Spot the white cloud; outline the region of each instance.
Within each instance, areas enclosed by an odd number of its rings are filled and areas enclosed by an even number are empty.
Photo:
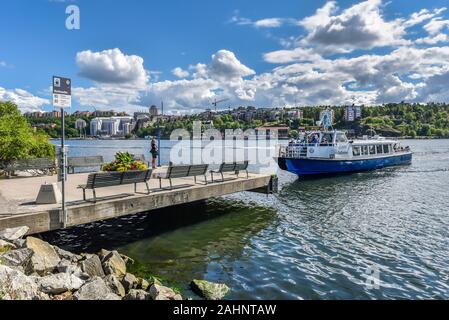
[[[209,67],[209,75],[213,78],[215,78],[226,81],[248,76],[255,74],[255,71],[249,68],[243,64],[238,60],[233,52],[226,50],[220,50],[212,56],[212,61]]]
[[[186,70],[181,69],[183,68],[177,67],[172,70],[172,74],[179,78],[185,78],[189,76],[191,74]]]
[[[317,61],[321,59],[321,56],[312,49],[308,48],[297,48],[290,50],[279,50],[264,54],[264,60],[270,63],[289,63],[297,61]]]
[[[144,61],[141,57],[134,55],[124,55],[119,48],[97,52],[93,52],[89,50],[77,53],[76,60],[80,70],[80,75],[99,83],[105,83],[121,85],[130,85],[143,87],[148,81],[149,77],[143,65]]]
[[[265,18],[267,19],[263,19],[255,21],[254,24],[255,27],[264,28],[276,28],[281,27],[284,21],[283,19],[279,18]]]
[[[329,2],[312,16],[306,18],[298,23],[305,28],[308,33],[306,37],[302,39],[301,44],[316,46],[318,50],[329,53],[338,52],[350,52],[356,49],[370,49],[379,47],[405,45],[410,43],[402,37],[405,35],[405,27],[400,19],[389,21],[384,20],[381,10],[382,0],[367,0],[344,10],[338,15],[336,1]]]
[[[404,26],[408,28],[418,24],[422,23],[427,20],[431,19],[437,16],[446,10],[445,6],[444,8],[439,8],[432,10],[434,11],[430,11],[427,9],[423,9],[418,12],[412,13],[412,14],[408,20],[404,23]]]
[[[0,59],[0,67],[7,67],[7,63],[5,61],[1,61]]]
[[[27,91],[22,89],[18,89],[10,90],[0,87],[0,101],[8,101],[13,103],[17,105],[22,112],[40,111],[43,106],[51,102],[47,99],[41,98],[34,95]]]

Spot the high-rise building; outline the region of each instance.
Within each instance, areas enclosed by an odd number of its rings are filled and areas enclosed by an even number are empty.
[[[90,135],[93,136],[97,136],[101,135],[102,124],[102,120],[98,118],[94,118],[90,123]]]

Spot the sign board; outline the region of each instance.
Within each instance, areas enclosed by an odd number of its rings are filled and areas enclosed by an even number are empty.
[[[70,108],[71,106],[71,79],[60,77],[54,76],[53,79],[53,103],[54,107],[65,108]]]

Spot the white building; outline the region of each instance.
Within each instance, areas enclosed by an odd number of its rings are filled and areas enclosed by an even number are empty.
[[[362,107],[352,105],[354,106],[348,106],[345,108],[344,117],[345,121],[350,122],[356,121],[362,117]]]
[[[133,117],[128,116],[126,117],[116,117],[100,118],[96,118],[92,120],[90,125],[91,131],[91,136],[99,136],[103,135],[112,136],[117,136],[129,134],[132,130],[132,125]]]

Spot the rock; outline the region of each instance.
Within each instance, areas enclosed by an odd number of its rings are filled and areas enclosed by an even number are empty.
[[[111,275],[106,276],[104,279],[107,285],[111,288],[112,292],[120,296],[120,297],[124,297],[126,293],[125,289],[122,284],[118,279],[117,277],[111,274]]]
[[[71,291],[67,291],[59,295],[54,296],[53,299],[54,300],[63,301],[68,300],[72,300],[73,296],[73,293]]]
[[[90,277],[94,277],[96,276],[100,277],[104,277],[105,275],[100,259],[97,255],[94,255],[89,258],[86,259],[81,262],[81,268],[83,272],[87,273]]]
[[[122,278],[126,273],[126,264],[120,255],[117,251],[113,251],[108,254],[108,255],[104,257],[102,265],[104,271],[106,275],[113,274],[119,278]]]
[[[38,286],[34,280],[21,272],[13,269],[7,266],[0,265],[0,289],[1,299],[6,300],[34,300],[45,299],[45,295],[40,292]]]
[[[178,294],[171,289],[167,287],[162,286],[155,284],[153,284],[150,288],[149,293],[152,299],[155,300],[182,300],[182,298],[180,294]]]
[[[4,254],[0,256],[0,263],[10,267],[22,267],[25,272],[30,272],[31,270],[30,266],[32,257],[33,255],[33,250],[26,248],[25,249],[21,249],[9,251]]]
[[[11,243],[14,244],[16,248],[25,248],[26,242],[26,240],[24,239],[18,239],[16,240],[12,240]]]
[[[41,291],[48,294],[56,295],[61,294],[68,291],[78,290],[85,282],[72,274],[64,273],[59,273],[43,277],[37,280]]]
[[[67,260],[61,260],[57,267],[56,268],[58,272],[63,273],[73,274],[74,275],[82,280],[86,281],[90,279],[91,277],[90,275],[82,271],[80,267],[77,265]]]
[[[25,226],[22,227],[12,228],[5,229],[1,231],[0,232],[0,239],[11,241],[16,240],[21,238],[29,231],[29,227]]]
[[[120,255],[121,257],[124,261],[126,265],[133,265],[135,263],[134,259],[131,258],[125,255],[121,254]]]
[[[16,244],[15,246],[14,244],[0,239],[0,253],[10,251],[8,250],[14,249],[16,248]]]
[[[104,280],[96,276],[92,281],[86,283],[74,294],[73,299],[76,300],[120,300],[120,297],[112,292],[108,285],[106,284]]]
[[[143,289],[141,290],[147,291],[150,286],[150,283],[146,280],[142,278],[138,278],[138,283],[137,288],[139,289]]]
[[[126,293],[127,292],[132,289],[136,289],[138,285],[138,279],[133,275],[129,273],[127,273],[123,278],[121,281],[122,284],[125,289]]]
[[[99,257],[102,263],[103,263],[105,259],[105,258],[112,252],[105,249],[101,249],[99,253],[98,254]]]
[[[203,280],[193,280],[191,283],[191,287],[194,292],[208,300],[219,300],[223,299],[230,290],[230,288],[224,284],[219,284],[210,282]]]
[[[122,299],[125,300],[151,300],[151,296],[150,293],[146,292],[147,291],[141,290],[131,289],[127,295]]]
[[[31,259],[32,269],[40,275],[44,275],[48,272],[52,272],[54,270],[61,260],[59,256],[51,245],[39,239],[32,237],[28,237],[26,241],[26,247],[33,250],[34,254]]]
[[[66,260],[73,262],[77,262],[83,258],[79,255],[76,255],[68,251],[62,249],[56,246],[53,246],[53,247],[58,255],[61,259]]]

